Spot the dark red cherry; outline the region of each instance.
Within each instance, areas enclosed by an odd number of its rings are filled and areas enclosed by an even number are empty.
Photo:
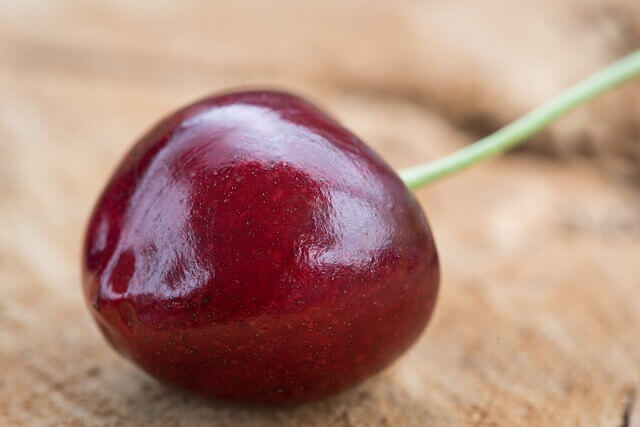
[[[84,292],[96,322],[108,341],[122,354],[162,381],[216,398],[244,402],[289,403],[326,396],[360,382],[390,364],[414,342],[427,323],[435,303],[439,282],[439,264],[432,236],[420,206],[392,169],[359,139],[315,107],[291,94],[253,90],[210,97],[177,111],[152,128],[123,159],[97,203],[89,221],[83,256]]]

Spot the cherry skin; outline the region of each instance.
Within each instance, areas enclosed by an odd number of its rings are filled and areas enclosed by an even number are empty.
[[[115,349],[158,379],[210,397],[238,402],[286,404],[322,397],[354,385],[389,365],[416,340],[431,316],[439,285],[439,263],[431,232],[420,206],[392,169],[364,143],[325,114],[297,96],[270,90],[223,94],[201,100],[166,117],[139,140],[118,167],[98,201],[89,220],[83,252],[83,284],[85,298],[102,333]]]

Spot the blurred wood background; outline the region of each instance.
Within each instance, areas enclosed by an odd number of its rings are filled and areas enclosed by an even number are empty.
[[[504,0],[302,1],[14,1],[0,0],[0,425],[429,426],[473,425],[482,426],[625,426],[640,422],[634,411],[640,375],[640,82],[631,83],[570,115],[517,152],[418,192],[433,227],[443,263],[443,287],[432,323],[417,345],[391,368],[355,389],[328,400],[288,409],[246,408],[207,402],[162,386],[116,355],[98,334],[80,297],[80,243],[89,210],[116,163],[135,138],[163,114],[206,94],[237,86],[270,86],[296,91],[322,105],[399,168],[447,153],[501,126],[568,85],[640,45],[640,4],[635,0],[541,0],[533,2]]]

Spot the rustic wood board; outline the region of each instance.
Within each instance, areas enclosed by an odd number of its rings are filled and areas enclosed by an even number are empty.
[[[418,192],[435,232],[443,264],[443,287],[431,326],[411,351],[386,371],[353,390],[324,401],[287,409],[237,407],[203,401],[158,384],[109,349],[90,320],[81,298],[79,270],[80,242],[90,207],[119,158],[135,138],[157,118],[181,104],[230,86],[267,84],[300,92],[324,106],[398,167],[444,154],[499,126],[585,74],[640,45],[640,7],[635,0],[447,1],[321,1],[130,2],[18,1],[0,1],[0,425],[80,425],[411,426],[488,425],[621,426],[640,422],[634,415],[635,396],[640,384],[640,199],[636,177],[640,165],[640,84],[634,83],[569,116],[516,155],[508,156]]]

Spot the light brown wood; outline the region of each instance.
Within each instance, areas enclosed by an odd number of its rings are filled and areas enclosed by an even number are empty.
[[[443,263],[442,291],[431,325],[411,351],[386,371],[355,389],[324,401],[287,409],[245,408],[207,402],[164,387],[116,355],[98,334],[81,300],[79,269],[80,244],[88,211],[119,158],[135,138],[163,114],[204,94],[240,85],[270,85],[298,91],[324,106],[397,167],[443,155],[510,120],[569,84],[640,44],[640,7],[635,0],[581,0],[521,2],[506,0],[359,1],[87,2],[0,1],[0,425],[431,426],[470,425],[539,426],[617,426],[640,422],[633,410],[640,383],[640,237],[640,83],[633,83],[572,114],[520,151],[418,192],[433,227]]]

